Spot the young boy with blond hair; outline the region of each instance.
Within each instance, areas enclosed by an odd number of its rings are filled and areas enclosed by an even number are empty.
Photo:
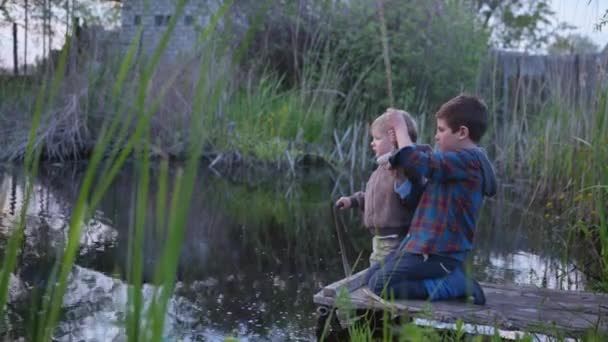
[[[404,176],[399,176],[398,171],[389,169],[388,156],[397,149],[395,135],[392,131],[389,113],[384,113],[374,120],[371,126],[372,141],[371,146],[375,154],[378,165],[371,175],[366,185],[365,191],[358,192],[348,197],[342,197],[337,200],[336,206],[343,209],[358,208],[363,211],[363,222],[373,235],[372,244],[372,253],[370,257],[370,265],[381,263],[385,256],[397,248],[407,233],[414,210],[409,203],[413,202],[408,196],[413,196],[408,193],[401,196],[395,192],[396,188],[406,180]],[[400,110],[399,114],[407,125],[406,133],[411,141],[416,141],[418,136],[416,124],[412,117],[406,112]]]
[[[473,295],[473,303],[482,305],[486,302],[483,291],[477,282],[465,276],[463,272],[463,261],[472,248],[478,218],[483,196],[494,196],[497,186],[493,168],[485,153],[478,144],[486,129],[489,117],[486,105],[476,96],[459,95],[442,105],[436,114],[437,128],[435,140],[438,151],[428,153],[419,151],[408,133],[408,124],[396,110],[386,111],[400,149],[389,158],[390,167],[401,170],[411,179],[424,178],[428,180],[412,220],[409,232],[397,251],[385,259],[385,267],[371,270],[367,285],[377,294],[385,294],[397,298],[418,298],[443,299]]]

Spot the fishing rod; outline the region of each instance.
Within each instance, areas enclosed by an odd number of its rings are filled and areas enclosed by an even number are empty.
[[[333,220],[337,235],[343,268],[344,269],[345,277],[348,277],[352,274],[352,270],[348,262],[344,245],[340,228],[338,223],[336,210],[342,207],[342,203],[335,205],[331,201],[330,203],[331,211]]]

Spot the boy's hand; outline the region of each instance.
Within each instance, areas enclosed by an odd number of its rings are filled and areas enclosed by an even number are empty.
[[[389,125],[393,128],[392,133],[392,134],[396,134],[395,133],[394,129],[398,127],[403,126],[405,127],[407,132],[407,124],[403,116],[403,111],[398,109],[392,108],[387,108],[386,112],[390,114],[388,115],[389,121]]]
[[[352,200],[348,197],[340,197],[336,202],[336,207],[343,210],[343,209],[347,209],[352,207]]]
[[[391,143],[392,144],[397,144],[397,140],[396,135],[394,128],[390,128],[388,131],[388,134],[389,140]],[[395,126],[390,126],[393,127]]]
[[[409,146],[413,144],[409,136],[408,128],[401,110],[396,109],[392,108],[387,108],[389,126],[393,129],[393,133],[399,149]]]

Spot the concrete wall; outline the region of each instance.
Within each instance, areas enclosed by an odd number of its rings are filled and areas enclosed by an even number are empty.
[[[149,54],[154,51],[167,28],[170,20],[175,14],[177,0],[123,0],[122,10],[120,43],[127,47],[133,40],[140,24],[143,28],[143,35],[138,43],[142,53]],[[165,52],[165,56],[174,57],[181,53],[191,53],[201,48],[197,43],[200,33],[208,24],[211,18],[220,6],[220,0],[190,0],[178,20],[175,28]]]

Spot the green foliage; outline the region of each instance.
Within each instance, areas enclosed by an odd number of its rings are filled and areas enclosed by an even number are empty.
[[[549,46],[547,50],[549,54],[578,54],[595,53],[598,51],[598,47],[589,37],[577,34],[564,35],[566,36],[557,35],[554,41]]]
[[[385,6],[385,16],[395,102],[395,106],[400,108],[423,109],[434,108],[463,89],[471,90],[480,59],[486,53],[488,46],[488,36],[467,6],[461,6],[453,2],[448,2],[442,5],[431,2],[387,2]],[[364,112],[352,113],[362,118],[371,119],[389,105],[385,71],[380,59],[382,55],[379,24],[376,19],[376,9],[369,1],[351,1],[349,7],[336,10],[333,37],[340,59],[348,64],[352,76],[343,83],[348,87],[356,82],[360,83],[358,97],[362,105],[358,110]],[[359,81],[359,75],[367,75]]]
[[[220,149],[235,149],[246,155],[250,155],[264,161],[272,161],[283,158],[287,149],[296,157],[305,144],[325,144],[324,138],[325,121],[331,116],[334,109],[332,100],[313,102],[309,96],[304,96],[298,91],[286,91],[281,88],[282,81],[272,77],[262,76],[258,83],[249,88],[237,91],[226,105],[224,111],[223,124],[218,133],[208,132],[211,139]]]
[[[464,322],[462,320],[458,319],[456,322],[455,341],[459,341],[463,339],[465,334],[464,326]]]
[[[247,158],[273,162],[285,159],[285,151],[289,150],[291,157],[296,158],[313,145],[320,146],[330,143],[331,122],[335,111],[335,94],[325,94],[315,88],[286,90],[282,79],[270,74],[255,75],[249,82],[235,85],[236,91],[230,91],[229,85],[233,70],[222,60],[227,57],[225,51],[205,58],[207,62],[200,66],[187,65],[178,67],[172,72],[167,68],[161,68],[151,79],[153,86],[146,89],[146,96],[152,99],[150,112],[153,152],[185,157],[189,134],[194,130],[213,152],[237,151]],[[42,152],[45,157],[51,159],[78,158],[100,139],[99,128],[107,121],[112,121],[117,127],[117,134],[111,137],[109,155],[114,155],[125,146],[125,137],[135,129],[134,119],[138,112],[129,109],[140,95],[138,84],[144,80],[136,70],[145,60],[132,61],[126,66],[114,57],[100,68],[87,68],[83,76],[73,74],[59,86],[58,98],[53,105],[44,107],[41,125],[45,134],[38,134],[36,143],[43,146]],[[11,100],[0,103],[0,122],[8,132],[0,138],[0,143],[3,147],[0,159],[17,159],[23,157],[27,141],[32,103],[31,98],[42,89],[32,79],[5,79],[0,84],[0,94]],[[196,78],[185,71],[187,67],[197,68],[206,78],[214,80],[200,90],[201,95],[195,97]],[[205,124],[191,125],[195,117],[192,108],[197,102],[204,105],[201,110]],[[222,94],[219,105],[214,109],[207,103],[218,94]],[[118,82],[124,83],[118,95],[113,85]],[[124,99],[118,106],[112,106],[118,96]],[[95,89],[95,94],[84,92],[77,89]],[[62,115],[47,115],[58,111]]]
[[[546,46],[551,40],[556,33],[572,28],[571,26],[556,21],[556,13],[551,7],[551,1],[545,0],[533,0],[529,1],[519,0],[512,1],[490,0],[475,0],[474,2],[478,13],[485,27],[492,29],[493,42],[497,46],[502,48],[526,50],[537,50]]]
[[[533,120],[532,127],[526,135],[526,140],[522,135],[521,139],[528,142],[529,149],[526,158],[525,170],[531,174],[539,175],[542,185],[552,189],[560,189],[564,181],[570,179],[574,186],[573,190],[577,192],[594,185],[605,184],[605,166],[608,161],[608,151],[606,147],[606,137],[608,133],[608,123],[602,119],[606,110],[605,100],[608,95],[608,91],[603,91],[599,98],[599,105],[594,109],[588,111],[584,110],[569,109],[556,103],[549,105]],[[577,202],[584,203],[583,198],[578,198]]]
[[[430,341],[439,341],[443,340],[442,336],[440,335],[438,331],[430,327],[424,327],[418,326],[412,323],[410,323],[402,326],[401,328],[399,341],[403,342]]]
[[[597,331],[589,331],[583,336],[582,340],[585,341],[592,342],[596,342],[605,341],[608,337],[606,333],[607,332]]]
[[[373,332],[370,326],[365,324],[352,324],[354,325],[349,328],[349,337],[351,341],[359,341],[363,342],[368,341],[372,341],[373,339]]]
[[[265,29],[260,31],[252,47],[257,64],[267,65],[287,79],[285,85],[307,88],[312,79],[324,85],[320,88],[341,94],[334,125],[343,126],[354,121],[368,121],[380,113],[390,104],[379,20],[375,2],[361,0],[332,2],[320,1],[308,1],[306,6],[294,6],[289,1],[284,4],[273,3],[273,10],[269,13]],[[462,90],[471,91],[480,60],[488,48],[488,33],[481,25],[472,9],[456,1],[416,2],[402,1],[385,1],[384,5],[392,83],[395,101],[394,106],[406,107],[417,112],[433,109]]]
[[[601,31],[608,23],[608,10],[607,8],[603,15],[600,19],[596,25],[596,29],[599,31]]]

